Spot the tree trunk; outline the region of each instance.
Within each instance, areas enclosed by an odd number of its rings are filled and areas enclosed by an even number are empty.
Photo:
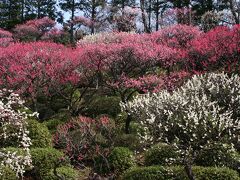
[[[148,12],[149,10],[148,15],[148,28],[150,32],[151,30],[151,21],[152,7],[152,0],[149,0],[149,7]]]
[[[195,180],[195,178],[192,171],[192,166],[190,164],[186,164],[185,166],[185,170],[189,179],[191,180]]]
[[[237,9],[238,11],[237,13],[234,7],[234,2],[233,1],[235,0],[229,0],[230,9],[233,16],[236,24],[240,24],[240,20],[239,15],[238,13],[240,13],[240,9]],[[236,1],[235,3],[237,3]]]
[[[147,24],[145,13],[145,1],[144,0],[140,0],[140,6],[142,18],[143,23],[144,27],[144,32],[149,33],[149,30]]]
[[[71,18],[70,33],[70,41],[73,46],[74,44],[74,28],[73,30],[74,27],[73,22],[75,14],[75,2],[76,1],[72,0],[71,14]]]
[[[24,21],[24,13],[25,1],[23,0],[21,2],[21,23],[25,22]]]
[[[129,115],[127,115],[127,118],[125,124],[125,132],[126,134],[130,134],[130,130],[131,116]]]
[[[91,30],[91,34],[94,34],[95,32],[94,25],[96,14],[96,4],[95,0],[92,0],[92,5],[91,18],[92,23]]]
[[[156,31],[160,30],[159,29],[159,8],[160,10],[159,5],[159,1],[157,0],[156,5],[157,6],[155,10],[156,18]]]

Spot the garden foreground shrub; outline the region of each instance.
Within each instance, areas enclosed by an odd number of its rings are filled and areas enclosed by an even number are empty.
[[[148,167],[138,167],[130,170],[124,173],[122,177],[122,180],[168,180],[172,179],[177,180],[190,180],[185,172],[183,167],[172,167],[154,166],[150,166]],[[233,170],[226,168],[205,167],[200,167],[196,166],[192,168],[195,175],[196,180],[239,180],[239,177],[237,172]]]
[[[133,153],[127,148],[123,147],[115,147],[112,151],[108,159],[113,172],[118,175],[122,173],[128,169],[133,167],[134,165],[135,167],[135,161]]]
[[[64,156],[65,155],[61,152],[53,148],[33,148],[32,150],[31,148],[32,163],[34,167],[34,172],[36,176],[36,177],[40,177],[42,178],[47,175],[50,171],[56,167],[60,166],[60,161]]]
[[[52,137],[47,127],[43,124],[38,122],[37,120],[33,119],[28,119],[27,121],[28,123],[29,135],[32,141],[32,143],[31,147],[42,148],[48,147],[52,146]]]
[[[164,165],[169,165],[177,163],[178,158],[180,155],[181,154],[177,153],[177,149],[170,145],[164,143],[160,143],[155,145],[146,151],[145,156],[145,163],[147,166],[156,165],[161,165],[166,166]]]

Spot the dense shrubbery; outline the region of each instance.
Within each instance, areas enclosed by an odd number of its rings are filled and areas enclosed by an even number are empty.
[[[34,167],[34,170],[33,170],[36,177],[39,177],[43,179],[51,170],[60,166],[61,166],[61,160],[64,159],[64,154],[61,152],[53,148],[33,148],[32,150],[31,148],[32,163]]]
[[[93,119],[86,117],[79,117],[75,118],[68,122],[62,125],[58,126],[57,131],[54,136],[54,143],[55,147],[63,149],[66,155],[68,155],[73,163],[78,166],[83,167],[87,165],[94,165],[94,159],[99,156],[105,157],[109,155],[110,149],[113,145],[114,130],[114,126],[109,118],[105,116],[103,116],[98,119]]]
[[[109,161],[110,166],[113,172],[118,175],[122,173],[128,169],[134,167],[135,165],[135,161],[133,153],[127,148],[123,147],[115,147],[110,154],[108,159]]]
[[[68,180],[77,180],[79,176],[78,173],[79,172],[71,167],[65,166],[61,166],[63,167],[56,168],[56,172],[57,176],[54,174],[54,170],[51,170],[45,177],[44,175],[44,180],[59,180],[59,178],[65,179]]]
[[[145,163],[147,166],[156,165],[163,165],[161,166],[172,165],[177,164],[180,158],[180,153],[178,153],[177,149],[170,145],[162,143],[158,143],[160,144],[157,144],[148,149],[146,153],[145,154]]]
[[[32,143],[31,147],[34,147],[43,148],[52,146],[52,137],[49,131],[45,125],[41,123],[34,119],[28,119],[27,121],[28,123],[29,135],[30,139],[31,137]]]
[[[184,168],[180,167],[172,167],[154,166],[150,166],[148,167],[144,167],[140,168],[138,167],[128,171],[124,173],[122,179],[125,180],[140,180],[138,179],[145,180],[166,180],[170,179],[181,180],[188,180],[188,177],[184,170]],[[204,180],[206,179],[211,180],[238,180],[239,178],[238,174],[236,171],[225,168],[205,167],[193,167],[193,171],[197,180]]]

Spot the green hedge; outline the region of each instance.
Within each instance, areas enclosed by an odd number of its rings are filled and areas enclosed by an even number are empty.
[[[52,137],[47,127],[43,124],[38,122],[37,120],[33,119],[28,119],[28,124],[29,136],[31,139],[32,144],[31,147],[42,148],[48,147],[52,146]]]
[[[170,145],[164,143],[160,143],[153,146],[149,149],[146,152],[144,157],[145,159],[145,165],[149,166],[154,165],[161,165],[163,166],[168,165],[172,165],[172,164],[176,165],[178,161],[178,158],[180,155],[174,147]]]
[[[73,167],[64,166],[62,167],[60,167],[56,169],[58,175],[62,177],[67,180],[78,180],[79,174],[78,176],[78,171],[72,168]],[[45,180],[59,180],[59,178],[58,177],[54,175],[53,170],[52,169],[48,174],[43,177],[44,179]]]
[[[2,167],[0,167],[0,179],[3,180],[17,180],[18,179],[15,172],[10,168],[6,166]]]
[[[54,119],[47,120],[42,123],[48,128],[48,129],[52,134],[56,132],[57,128],[57,126],[62,124],[65,123],[61,120],[53,118]]]
[[[122,147],[115,147],[111,153],[108,159],[109,161],[110,166],[112,170],[115,174],[120,174],[126,170],[136,165],[135,163],[135,159],[133,153],[128,148]]]
[[[64,157],[64,154],[61,152],[53,148],[33,148],[35,149],[31,149],[32,163],[34,167],[34,171],[37,176],[43,177],[51,171],[59,162],[62,157]]]
[[[188,178],[185,172],[183,167],[172,167],[154,166],[151,166],[147,167],[139,167],[131,169],[124,173],[122,177],[120,178],[123,180],[168,180],[172,179],[177,180],[188,180]],[[193,172],[195,176],[196,180],[239,180],[239,176],[237,172],[233,170],[226,168],[205,167],[202,167],[197,166],[193,167]]]
[[[85,112],[86,115],[94,118],[98,116],[99,115],[103,114],[107,114],[115,118],[121,111],[120,104],[119,106],[120,100],[120,98],[118,97],[113,96],[107,97],[108,96],[102,97],[98,96],[100,97],[96,97],[90,104],[89,103]]]

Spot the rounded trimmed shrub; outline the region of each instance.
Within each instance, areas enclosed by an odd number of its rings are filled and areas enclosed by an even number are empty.
[[[28,119],[28,124],[29,136],[31,139],[32,144],[31,147],[38,148],[43,148],[52,146],[52,137],[47,127],[43,124],[38,122],[37,120],[33,119]]]
[[[18,179],[15,172],[9,167],[5,166],[4,167],[0,167],[1,171],[0,178],[2,180],[18,180]]]
[[[48,129],[52,134],[56,132],[57,128],[57,126],[63,124],[64,122],[58,119],[54,119],[56,118],[48,120],[47,120],[42,123],[48,128]]]
[[[33,148],[32,150],[31,148],[32,164],[34,167],[34,172],[36,176],[43,177],[48,173],[49,173],[52,168],[53,170],[55,166],[56,167],[60,166],[59,163],[62,157],[63,159],[64,155],[61,151],[53,148]]]
[[[78,171],[72,168],[72,167],[67,166],[64,166],[60,167],[56,169],[57,175],[67,180],[77,180],[79,176],[79,175]],[[59,180],[59,178],[54,174],[54,170],[52,169],[45,177],[44,175],[44,180]]]
[[[133,153],[128,148],[122,147],[115,147],[110,154],[108,159],[111,169],[114,173],[118,175],[122,173],[128,169],[133,167],[137,164],[135,164],[135,159]]]
[[[210,146],[206,147],[200,151],[200,152],[196,158],[195,163],[196,165],[201,166],[216,166],[221,167],[226,166],[235,170],[236,170],[240,171],[239,166],[240,168],[240,154],[233,149],[232,149],[230,145],[217,143],[218,144],[210,144]]]
[[[86,115],[94,118],[98,116],[99,115],[103,114],[107,114],[115,118],[121,111],[121,108],[119,104],[120,102],[120,98],[116,96],[105,96],[103,97],[98,97],[96,98],[88,105],[85,114],[86,112]]]
[[[123,180],[173,180],[171,179],[178,180],[189,180],[185,171],[183,167],[178,167],[180,166],[174,167],[153,166],[148,166],[150,167],[137,167],[129,170],[125,172],[121,178]],[[205,167],[200,167],[196,166],[194,168],[193,166],[193,171],[194,175],[197,180],[239,180],[239,177],[237,172],[228,168]]]
[[[164,165],[162,166],[176,164],[178,163],[178,159],[180,155],[175,148],[171,145],[164,143],[160,143],[155,145],[154,146],[147,150],[144,157],[145,157],[145,165],[149,166],[154,165]]]

